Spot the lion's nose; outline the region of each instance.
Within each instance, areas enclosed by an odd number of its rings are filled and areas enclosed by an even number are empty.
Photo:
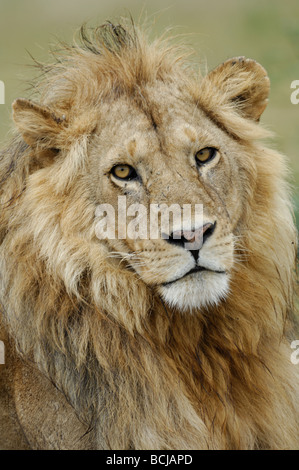
[[[205,223],[202,227],[192,230],[178,230],[173,232],[167,237],[163,236],[168,243],[179,246],[190,251],[196,262],[199,256],[199,252],[203,245],[206,241],[213,233],[216,226],[216,222],[214,223]]]

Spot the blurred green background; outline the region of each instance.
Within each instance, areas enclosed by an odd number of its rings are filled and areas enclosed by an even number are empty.
[[[174,33],[185,35],[185,42],[195,48],[197,60],[201,63],[204,71],[206,65],[210,69],[230,57],[242,55],[256,59],[267,69],[271,82],[270,102],[262,118],[262,122],[277,134],[272,145],[288,156],[291,172],[290,179],[294,186],[294,199],[297,219],[299,224],[299,159],[297,154],[299,147],[299,105],[292,104],[290,100],[292,81],[299,80],[299,0],[207,0],[163,0],[138,1],[133,0],[35,0],[0,0],[0,80],[5,83],[5,104],[0,105],[0,141],[6,140],[11,123],[11,103],[15,97],[26,96],[26,80],[32,76],[34,70],[26,65],[32,62],[27,51],[38,59],[46,62],[49,58],[49,46],[57,43],[57,38],[67,41],[71,41],[75,32],[83,21],[93,25],[131,13],[137,23],[140,17],[147,18],[152,26],[153,36],[162,34],[169,26],[175,26]]]

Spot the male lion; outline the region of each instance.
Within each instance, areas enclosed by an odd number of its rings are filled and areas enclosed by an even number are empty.
[[[259,143],[268,133],[257,123],[267,103],[270,82],[264,69],[253,60],[241,57],[228,60],[202,78],[195,73],[180,49],[160,40],[150,44],[136,27],[107,24],[92,31],[81,30],[81,43],[65,49],[52,65],[40,66],[43,73],[38,84],[39,98],[15,100],[12,114],[17,130],[12,143],[1,153],[0,170],[1,191],[0,240],[2,332],[0,338],[5,344],[5,365],[1,365],[1,448],[6,449],[290,449],[299,448],[298,368],[290,360],[295,275],[296,239],[283,156]],[[127,206],[138,203],[149,209],[151,204],[203,205],[203,224],[195,226],[194,215],[180,231],[173,222],[167,234],[160,232],[159,238],[123,237],[117,227],[115,239],[97,237],[97,206],[110,203],[118,217],[118,196],[126,197]],[[196,249],[186,244],[201,238]]]

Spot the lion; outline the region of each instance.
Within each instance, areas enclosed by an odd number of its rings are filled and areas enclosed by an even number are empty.
[[[1,449],[111,449],[115,450],[264,449],[299,449],[299,369],[291,361],[291,341],[295,336],[296,231],[293,216],[286,158],[265,143],[270,134],[259,121],[268,101],[270,83],[265,69],[254,60],[243,57],[231,58],[206,74],[200,74],[189,57],[189,50],[164,38],[150,41],[142,28],[123,21],[119,24],[106,23],[96,28],[81,27],[80,40],[55,53],[53,63],[39,66],[41,70],[31,99],[17,98],[13,104],[14,136],[1,154],[0,272],[1,338],[5,346],[5,364],[0,366]],[[163,233],[159,224],[159,237],[121,236],[133,217],[116,227],[116,237],[100,238],[97,208],[103,203],[112,207],[117,218],[123,215],[117,203],[124,197],[128,206],[140,204],[149,211],[151,205],[202,206],[201,224],[193,214],[180,226],[170,219],[168,233]]]

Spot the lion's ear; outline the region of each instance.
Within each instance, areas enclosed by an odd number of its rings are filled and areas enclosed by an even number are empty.
[[[238,57],[229,59],[210,72],[204,79],[207,80],[220,91],[222,97],[221,101],[224,103],[234,103],[241,114],[245,117],[258,121],[260,117],[267,105],[270,86],[270,81],[264,68],[254,60],[243,57]]]
[[[56,116],[54,112],[47,107],[38,104],[26,99],[18,99],[14,101],[12,106],[13,110],[13,119],[17,127],[21,133],[26,143],[33,147],[39,145],[42,147],[47,148],[55,147],[57,143],[58,137],[61,131],[61,125],[65,119],[64,115],[60,118]]]

